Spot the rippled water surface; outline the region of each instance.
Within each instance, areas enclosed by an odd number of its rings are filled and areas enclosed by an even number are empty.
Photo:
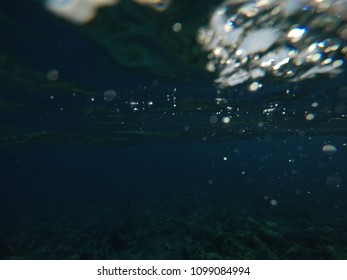
[[[180,1],[107,1],[76,7],[78,1],[15,1],[4,3],[0,15],[0,142],[0,173],[2,180],[0,191],[0,259],[347,259],[347,174],[345,170],[347,146],[347,1],[276,0],[262,1]]]

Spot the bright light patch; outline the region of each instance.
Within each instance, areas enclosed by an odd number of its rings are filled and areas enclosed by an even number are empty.
[[[85,24],[89,22],[96,16],[97,10],[101,7],[103,7],[117,4],[121,0],[46,0],[45,4],[46,8],[56,15],[66,19],[67,20],[77,24]],[[166,10],[170,4],[172,0],[132,0],[139,4],[148,6],[154,9],[159,12]]]
[[[293,42],[298,42],[300,40],[307,30],[306,28],[296,27],[298,28],[295,28],[289,31],[287,36],[288,36],[289,39]]]
[[[228,124],[230,121],[230,117],[224,117],[223,116],[222,121],[224,124]]]
[[[306,113],[305,119],[308,121],[310,121],[314,119],[315,117],[315,115],[311,113],[307,114]]]
[[[237,0],[225,0],[212,15],[209,26],[200,29],[198,41],[208,53],[207,69],[212,72],[217,72],[216,83],[223,87],[231,87],[251,80],[249,91],[256,91],[256,85],[251,83],[257,79],[269,76],[275,77],[278,82],[296,82],[319,76],[331,77],[343,72],[345,68],[345,64],[347,57],[347,11],[345,1],[324,1],[319,4],[313,1],[290,0],[286,1],[280,0],[259,0],[255,1]],[[323,10],[321,3],[325,5]]]
[[[249,91],[254,92],[258,90],[261,86],[262,85],[257,82],[252,82],[254,83],[251,83],[249,87]]]
[[[58,16],[62,17],[74,23],[79,24],[84,24],[90,21],[94,18],[96,14],[96,10],[100,7],[116,4],[119,0],[47,0],[45,3],[46,8]]]
[[[274,199],[272,199],[271,201],[270,199],[270,204],[273,206],[277,206],[278,205],[278,201]]]
[[[327,144],[323,146],[322,150],[325,154],[330,155],[332,155],[336,153],[337,152],[337,148],[333,145],[329,144]]]

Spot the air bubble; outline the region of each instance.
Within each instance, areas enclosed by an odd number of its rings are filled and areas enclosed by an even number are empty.
[[[337,152],[337,148],[333,145],[329,144],[327,144],[323,146],[322,149],[323,152],[328,155],[332,155],[336,153]]]
[[[110,90],[107,90],[104,92],[103,99],[108,102],[114,100],[116,98],[117,94],[115,90],[114,90],[108,89]]]

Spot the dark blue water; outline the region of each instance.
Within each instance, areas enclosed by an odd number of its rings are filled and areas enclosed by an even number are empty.
[[[2,179],[1,202],[1,254],[1,258],[50,259],[86,258],[91,259],[120,259],[251,258],[260,259],[293,258],[336,259],[345,258],[346,233],[346,194],[345,190],[346,143],[338,137],[334,143],[340,152],[333,156],[324,155],[320,148],[328,139],[320,137],[311,140],[304,138],[279,138],[242,141],[219,144],[186,144],[140,145],[116,148],[43,148],[11,149],[1,153]]]
[[[105,9],[93,22],[84,26],[77,26],[54,17],[41,7],[43,3],[14,1],[3,6],[0,50],[1,59],[0,88],[0,259],[347,259],[347,154],[345,74],[294,84],[279,84],[269,81],[257,96],[248,92],[246,85],[220,90],[213,83],[214,77],[204,71],[205,55],[195,43],[195,34],[200,25],[207,22],[208,14],[219,2],[202,1],[198,8],[194,3],[179,1],[163,14],[130,3]],[[171,32],[171,23],[181,20],[186,31],[177,35]],[[103,40],[115,35],[132,43],[108,45]],[[59,70],[59,79],[52,81],[46,78],[50,68]],[[152,58],[144,64],[137,52],[148,54],[148,48],[153,50]],[[114,89],[118,95],[110,101],[104,100],[104,91]],[[153,34],[143,32],[141,20],[153,27]],[[131,29],[122,29],[117,19],[125,21]],[[123,52],[131,47],[135,47],[137,55]],[[180,42],[180,54],[170,40]],[[334,146],[334,151],[323,151],[324,145]],[[276,107],[274,113],[266,114],[262,110]],[[307,113],[315,113],[314,120],[306,120]],[[197,10],[190,24],[188,15]],[[118,56],[111,52],[112,47],[119,49]],[[229,123],[222,122],[225,116],[231,117]],[[285,89],[290,89],[291,95],[284,95]],[[135,40],[141,34],[146,38]],[[158,15],[157,22],[150,19]]]

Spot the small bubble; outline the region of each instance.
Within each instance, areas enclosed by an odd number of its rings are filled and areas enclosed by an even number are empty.
[[[299,134],[300,138],[301,137],[305,136],[305,131],[301,130],[300,130],[298,134]]]
[[[216,69],[216,67],[212,61],[209,61],[206,65],[206,70],[209,72],[214,72]]]
[[[212,116],[211,116],[209,120],[211,124],[216,124],[218,121],[218,117],[214,115]]]
[[[51,70],[48,70],[46,75],[48,80],[53,81],[58,80],[59,76],[59,74],[58,70],[54,69],[49,69]]]
[[[226,161],[227,159],[227,157],[223,157],[223,160]]]
[[[322,150],[325,154],[330,155],[332,155],[336,153],[337,152],[337,148],[333,145],[329,144],[327,144],[323,146]]]
[[[278,205],[278,201],[274,199],[272,199],[271,201],[270,199],[270,204],[273,206],[277,206]]]
[[[257,82],[252,82],[254,83],[251,83],[249,87],[249,91],[254,92],[258,90],[262,85]]]
[[[308,121],[310,121],[314,119],[315,117],[315,115],[311,113],[307,114],[306,113],[305,119]]]
[[[224,124],[228,124],[230,121],[230,117],[224,117],[223,116],[222,121]]]
[[[176,23],[172,26],[173,31],[176,32],[180,32],[182,29],[182,24],[178,22]]]
[[[108,102],[113,100],[115,99],[117,95],[116,91],[110,89],[105,91],[103,96],[104,100]]]

